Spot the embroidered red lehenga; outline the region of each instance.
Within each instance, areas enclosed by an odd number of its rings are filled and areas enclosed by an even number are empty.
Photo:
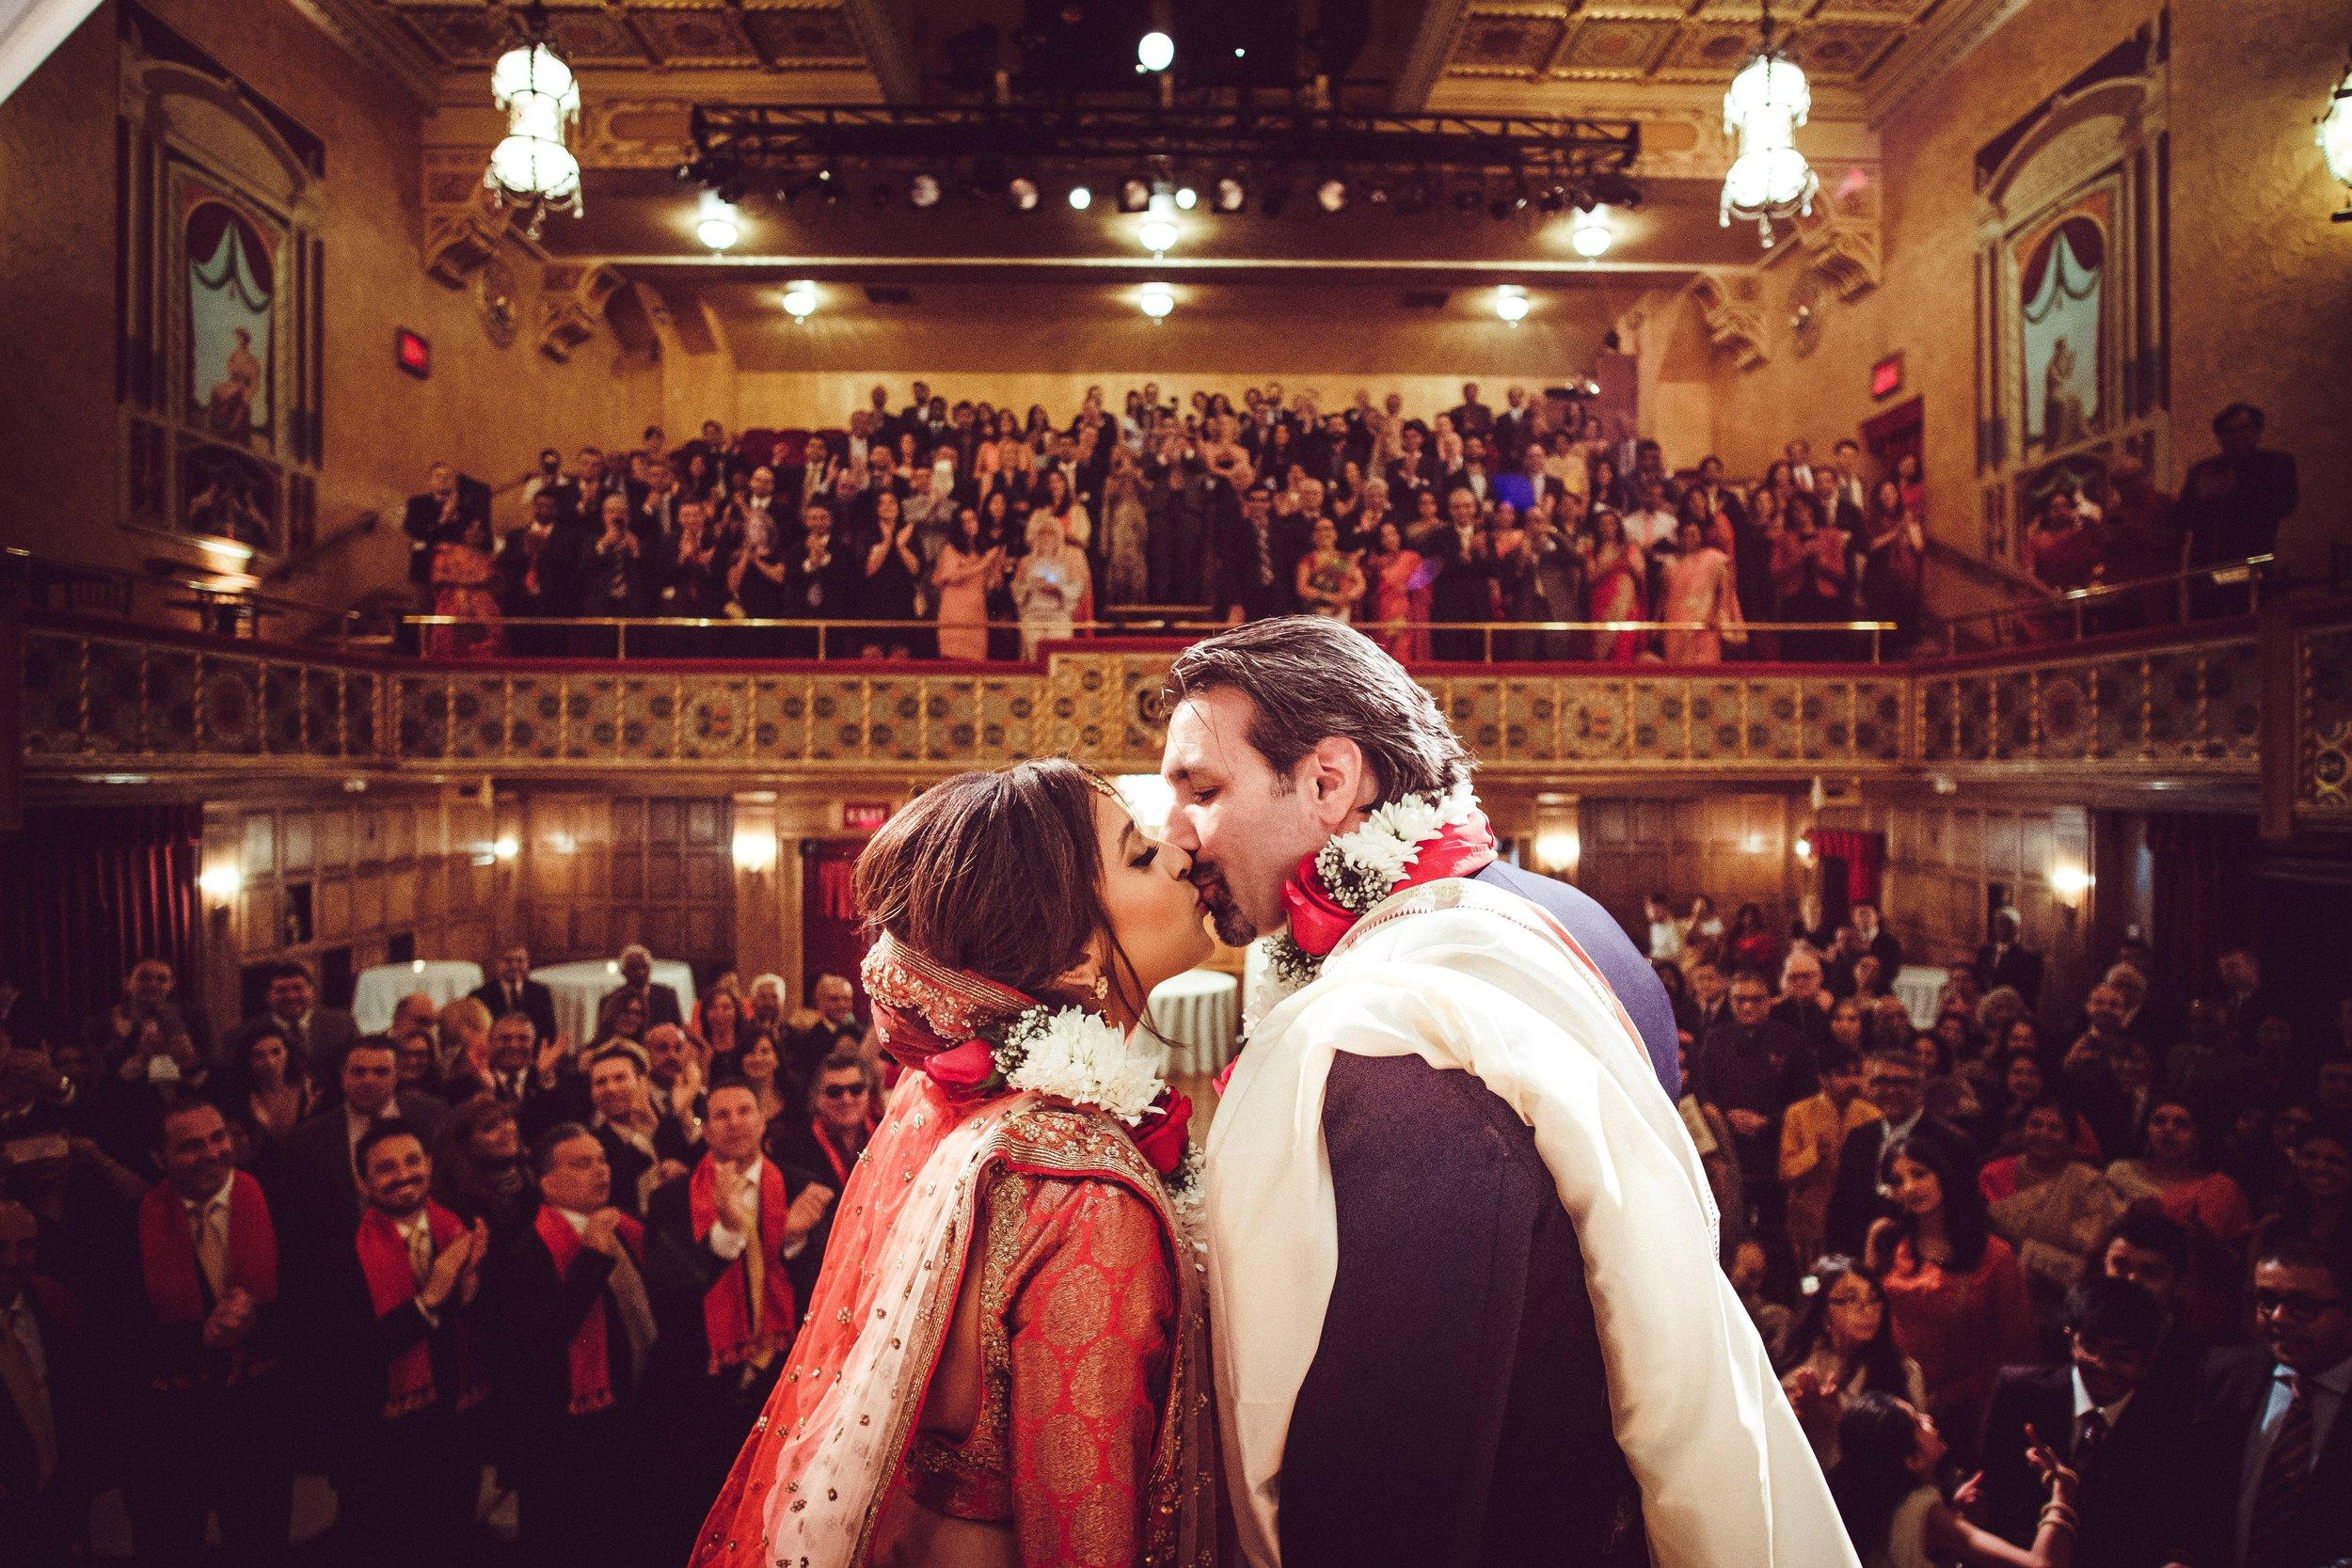
[[[693,1568],[832,1568],[845,1564],[1205,1564],[1215,1561],[1217,1480],[1200,1269],[1176,1226],[1161,1179],[1120,1123],[1100,1112],[1019,1092],[959,1101],[919,1069],[986,1022],[1027,1008],[1028,998],[894,946],[890,961],[866,970],[885,1047],[910,1069],[848,1186],[803,1333],[771,1400],[708,1514],[692,1558]]]

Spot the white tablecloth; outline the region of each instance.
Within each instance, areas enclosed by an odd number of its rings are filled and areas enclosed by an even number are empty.
[[[1923,1030],[1931,1028],[1935,1022],[1937,1003],[1948,976],[1948,970],[1941,967],[1905,964],[1892,982],[1891,992],[1902,1002],[1914,1025]]]
[[[1239,983],[1231,974],[1199,968],[1171,978],[1154,990],[1148,1005],[1152,1025],[1169,1041],[1168,1073],[1214,1075],[1233,1057],[1238,1025]]]
[[[533,969],[531,977],[547,985],[551,991],[557,1026],[575,1045],[583,1044],[595,1036],[597,1006],[605,995],[624,983],[617,959],[580,961]],[[652,964],[651,981],[671,986],[677,993],[682,1016],[691,1022],[697,998],[691,970],[685,962],[657,959]]]
[[[356,980],[351,1010],[355,1022],[363,1034],[383,1032],[389,1027],[398,1001],[420,991],[431,997],[437,1008],[470,993],[484,984],[484,971],[472,961],[420,959],[405,963],[379,965],[362,971]]]

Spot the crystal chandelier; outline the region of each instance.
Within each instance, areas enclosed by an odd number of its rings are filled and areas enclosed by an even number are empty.
[[[500,59],[493,71],[492,92],[495,106],[508,115],[508,134],[492,151],[484,181],[498,204],[516,206],[527,214],[527,233],[536,240],[548,209],[566,209],[575,218],[581,214],[580,164],[566,145],[566,135],[577,120],[581,102],[575,74],[547,40],[544,7],[535,4],[530,9],[521,40]]]
[[[1772,220],[1809,214],[1820,181],[1793,142],[1793,130],[1806,121],[1810,105],[1809,88],[1804,71],[1776,43],[1769,3],[1762,9],[1760,48],[1731,84],[1724,100],[1725,131],[1737,139],[1739,152],[1724,181],[1719,220],[1727,227],[1734,216],[1757,221],[1764,246],[1772,245]]]

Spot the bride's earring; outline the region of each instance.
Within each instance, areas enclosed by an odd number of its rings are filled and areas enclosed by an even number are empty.
[[[1098,1002],[1107,1000],[1110,987],[1107,975],[1098,974],[1092,984],[1092,992]]]

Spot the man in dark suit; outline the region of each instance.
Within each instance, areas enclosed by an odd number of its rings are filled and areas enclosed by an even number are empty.
[[[1769,1258],[1779,1259],[1788,1252],[1785,1191],[1778,1178],[1782,1121],[1789,1105],[1815,1092],[1820,1052],[1804,1034],[1773,1014],[1770,992],[1761,975],[1745,972],[1733,978],[1729,992],[1731,1022],[1715,1025],[1701,1040],[1692,1061],[1691,1086],[1703,1103],[1722,1109],[1730,1125],[1745,1187]]]
[[[537,1039],[553,1040],[558,1032],[551,990],[544,984],[530,978],[531,958],[527,945],[516,942],[503,950],[494,963],[491,978],[470,994],[487,1007],[494,1022],[515,1012],[530,1018]]]
[[[274,971],[268,986],[264,1015],[246,1021],[245,1032],[262,1025],[281,1034],[291,1055],[307,1059],[315,1084],[330,1093],[338,1080],[343,1054],[360,1034],[350,1013],[318,1004],[315,978],[308,966],[296,960],[285,960]]]
[[[1979,947],[1973,966],[1985,990],[2008,987],[2017,991],[2030,1009],[2038,1009],[2043,976],[2042,957],[2023,944],[2020,930],[2020,918],[2016,910],[2005,908],[1994,912],[1990,938]]]
[[[1263,479],[1252,480],[1242,495],[1238,512],[1228,515],[1221,508],[1215,544],[1213,614],[1245,622],[1262,621],[1292,612],[1296,607],[1295,579],[1285,577],[1281,566],[1286,546],[1273,515],[1274,487]]]
[[[1975,1174],[1981,1157],[1972,1141],[1959,1127],[1924,1113],[1924,1078],[1916,1055],[1905,1048],[1874,1051],[1865,1062],[1863,1097],[1883,1113],[1880,1118],[1852,1129],[1844,1143],[1827,1212],[1825,1240],[1829,1251],[1861,1259],[1870,1222],[1894,1211],[1881,1193],[1880,1162],[1885,1148],[1898,1137],[1912,1132],[1940,1140],[1957,1167]]]
[[[2218,503],[2192,512],[2190,562],[2198,565],[2227,562],[2271,550],[2280,526],[2297,505],[2299,491],[2296,459],[2289,453],[2261,447],[2265,413],[2251,404],[2237,402],[2224,408],[2211,422],[2220,451],[2192,466],[2183,483],[2183,496],[2217,496]]]
[[[1781,997],[1771,1006],[1771,1017],[1798,1035],[1811,1053],[1825,1051],[1832,1043],[1830,1018],[1833,1003],[1821,959],[1813,953],[1797,947],[1789,952],[1783,964]]]
[[[430,584],[432,550],[437,544],[458,540],[474,522],[487,522],[486,493],[479,509],[472,505],[454,469],[449,464],[437,462],[430,466],[426,491],[408,498],[405,505],[402,527],[409,541],[408,580],[421,589]]]
[[[334,1261],[333,1338],[319,1358],[317,1384],[340,1409],[335,1433],[346,1446],[328,1457],[339,1499],[340,1545],[345,1560],[393,1567],[426,1562],[463,1561],[470,1552],[483,1459],[477,1412],[488,1393],[487,1369],[474,1319],[481,1264],[488,1247],[487,1228],[479,1220],[470,1227],[428,1197],[433,1162],[415,1129],[398,1120],[379,1120],[362,1132],[356,1151],[367,1201],[354,1239]]]
[[[397,1051],[388,1036],[367,1036],[344,1053],[339,1076],[340,1101],[295,1126],[279,1144],[264,1173],[289,1252],[301,1266],[288,1281],[292,1304],[314,1327],[326,1305],[317,1291],[326,1277],[326,1265],[347,1249],[361,1215],[362,1191],[357,1151],[363,1134],[378,1122],[395,1119],[415,1129],[428,1147],[447,1108],[437,1098],[413,1091],[397,1091]]]
[[[1455,431],[1466,439],[1473,436],[1483,436],[1492,424],[1492,411],[1479,398],[1479,388],[1476,383],[1465,383],[1462,388],[1462,403],[1448,411]]]
[[[593,1111],[590,1128],[604,1150],[611,1178],[610,1202],[631,1218],[642,1216],[644,1202],[653,1190],[683,1174],[696,1153],[694,1141],[674,1117],[655,1108],[648,1091],[648,1063],[643,1048],[628,1040],[615,1040],[596,1051],[587,1060],[586,1084]]]
[[[681,1024],[685,1022],[675,989],[668,984],[652,981],[653,958],[648,949],[633,942],[623,949],[617,959],[623,983],[598,1001],[599,1018],[613,1005],[615,996],[631,992],[644,1003],[647,1028],[665,1023]]]
[[[1509,468],[1519,465],[1524,453],[1534,443],[1534,412],[1528,404],[1524,388],[1515,384],[1506,388],[1506,407],[1493,415],[1491,429],[1499,467]]]
[[[499,1380],[494,1392],[493,1444],[501,1479],[516,1490],[518,1543],[530,1562],[633,1561],[649,1532],[642,1497],[644,1452],[641,1385],[657,1329],[642,1271],[643,1229],[610,1204],[611,1174],[601,1143],[585,1127],[570,1122],[551,1129],[532,1147],[532,1172],[542,1202],[532,1223],[494,1240],[483,1271],[483,1298]]]
[[[2352,1422],[2344,1409],[2352,1388],[2352,1259],[2289,1230],[2256,1249],[2251,1281],[2258,1344],[2224,1347],[2209,1354],[2200,1378],[2196,1434],[2201,1486],[2190,1513],[2191,1540],[2177,1560],[2195,1568],[2330,1568],[2352,1554]]]
[[[35,1568],[62,1568],[82,1534],[90,1491],[88,1438],[91,1406],[78,1302],[61,1284],[39,1271],[38,1220],[22,1203],[0,1198],[0,1539],[11,1542],[12,1560]]]
[[[2067,1304],[2068,1358],[2056,1366],[2008,1367],[1996,1378],[1983,1432],[1983,1498],[1986,1527],[2020,1546],[2031,1546],[2047,1493],[2025,1457],[2034,1443],[2048,1444],[2081,1480],[2074,1499],[2081,1520],[2074,1560],[2085,1568],[2164,1568],[2185,1528],[2180,1510],[2191,1464],[2189,1390],[2148,1383],[2167,1315],[2152,1293],[2128,1281],[2094,1274],[2075,1285]]]
[[[1883,924],[1880,911],[1874,903],[1863,902],[1852,906],[1850,917],[1857,937],[1868,955],[1879,959],[1882,983],[1890,989],[1904,961],[1904,954],[1900,942]]]
[[[691,1173],[671,1180],[655,1192],[646,1208],[645,1280],[660,1330],[647,1370],[647,1405],[658,1429],[674,1435],[665,1446],[672,1469],[656,1494],[673,1499],[666,1522],[683,1553],[780,1372],[802,1303],[789,1272],[789,1258],[804,1248],[812,1224],[826,1209],[825,1196],[804,1186],[801,1200],[788,1196],[788,1178],[762,1155],[763,1117],[756,1094],[741,1080],[723,1080],[711,1090],[706,1151]]]

